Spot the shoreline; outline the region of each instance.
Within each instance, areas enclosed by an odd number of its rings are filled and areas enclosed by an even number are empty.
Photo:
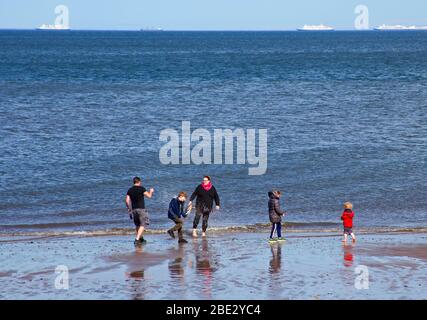
[[[68,230],[16,232],[0,234],[0,243],[13,242],[54,238],[96,237],[134,236],[134,228],[112,228],[103,230],[82,230],[70,231]],[[387,234],[427,234],[427,227],[361,227],[359,228],[354,228],[356,234],[364,235]],[[292,223],[288,224],[284,223],[282,225],[284,234],[300,234],[304,233],[328,236],[327,234],[337,235],[342,236],[342,226],[338,226],[334,228],[314,228],[296,223]],[[218,235],[223,234],[248,233],[269,233],[271,229],[270,224],[263,224],[259,223],[254,225],[239,226],[210,227],[208,231],[212,234]],[[168,229],[152,229],[148,228],[144,233],[148,235],[165,235]],[[187,228],[183,231],[187,236],[191,236],[191,230]]]
[[[208,234],[207,239],[186,237],[189,243],[181,246],[164,234],[147,235],[148,244],[138,248],[133,247],[133,236],[70,237],[35,239],[29,241],[5,242],[0,256],[3,262],[0,268],[0,298],[5,299],[153,299],[227,299],[385,299],[427,299],[424,283],[427,273],[427,233],[356,234],[358,241],[354,244],[342,245],[340,234],[291,233],[285,243],[268,244],[268,233],[237,233]],[[366,266],[369,271],[369,290],[359,290],[354,287],[357,266]],[[55,289],[55,280],[58,276],[54,270],[59,266],[66,266],[69,271],[69,290]]]

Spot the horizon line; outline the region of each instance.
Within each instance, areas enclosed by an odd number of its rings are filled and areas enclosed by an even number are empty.
[[[299,28],[285,29],[158,29],[160,30],[152,29],[146,29],[142,28],[136,29],[108,29],[78,28],[73,28],[62,30],[38,30],[36,26],[33,28],[0,28],[0,31],[58,31],[99,31],[112,31],[143,32],[153,33],[170,32],[284,32],[297,31],[301,32]],[[302,32],[314,32],[321,33],[325,32],[344,31],[375,31],[376,26],[372,28],[365,29],[345,28],[335,28],[332,30],[303,30]]]

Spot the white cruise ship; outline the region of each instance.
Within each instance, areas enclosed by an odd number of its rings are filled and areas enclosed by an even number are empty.
[[[394,25],[386,25],[384,24],[380,26],[374,28],[374,30],[381,31],[412,31],[427,30],[427,26],[414,26]]]
[[[147,32],[160,32],[164,30],[161,28],[147,27],[145,28],[141,28],[140,31]]]
[[[54,30],[61,31],[70,30],[70,28],[63,25],[57,25],[43,24],[39,27],[35,29],[40,30]]]
[[[322,24],[320,25],[305,25],[301,28],[296,29],[299,31],[332,31],[335,29],[331,27]]]

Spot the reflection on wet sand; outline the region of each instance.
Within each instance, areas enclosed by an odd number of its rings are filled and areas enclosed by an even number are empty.
[[[212,259],[212,255],[209,249],[208,241],[205,237],[201,241],[201,243],[194,238],[193,245],[195,257],[195,266],[197,275],[202,276],[202,292],[206,300],[212,298],[212,286],[213,274],[215,270],[215,267],[213,267]]]
[[[281,255],[282,243],[273,243],[275,244],[270,244],[271,253],[272,255],[270,261],[269,268],[269,272],[272,274],[279,273],[281,268]]]
[[[131,280],[140,280],[138,281],[128,281],[133,300],[143,300],[145,297],[145,283],[141,280],[144,280],[144,272],[145,272],[144,268],[140,268],[142,269],[130,271],[126,274],[128,278],[131,278]],[[142,246],[136,246],[135,249],[135,257],[137,258],[141,258],[143,253],[144,247]]]
[[[343,244],[343,262],[345,267],[349,267],[353,266],[354,258],[354,254],[353,249],[355,245],[353,244]]]
[[[173,257],[171,257],[168,263],[169,276],[171,281],[170,284],[172,290],[177,290],[184,295],[188,286],[196,285],[199,289],[204,299],[212,298],[212,294],[213,274],[216,269],[216,262],[212,253],[212,247],[210,247],[207,239],[193,238],[191,244],[183,244],[178,246],[178,249],[173,249]],[[189,271],[194,269],[194,273]]]
[[[206,240],[189,238],[189,243],[181,247],[164,234],[152,235],[148,245],[135,249],[128,236],[112,237],[76,238],[71,241],[67,238],[25,245],[21,243],[2,244],[2,262],[0,266],[0,273],[3,291],[8,293],[8,299],[26,299],[30,296],[36,299],[179,299],[187,300],[198,299],[340,299],[426,299],[425,281],[427,272],[427,237],[425,233],[360,235],[358,244],[343,247],[339,235],[312,238],[312,232],[292,236],[281,246],[277,243],[271,248],[265,238],[265,234],[246,232],[214,234]],[[71,271],[77,270],[72,279],[72,291],[55,290],[49,277],[39,273],[48,270],[54,271],[53,262],[71,266]],[[355,285],[357,276],[355,267],[359,265],[367,265],[372,282],[368,290],[356,290]],[[30,281],[23,279],[28,274],[32,275]],[[20,270],[13,269],[17,265],[22,266]],[[16,249],[23,253],[17,256]]]
[[[127,273],[127,275],[128,277],[137,279],[142,280],[144,277],[144,270],[143,268],[139,270],[134,270]],[[145,247],[141,246],[135,246],[135,257],[137,258],[141,256],[142,256],[144,250],[143,248]]]
[[[282,243],[277,242],[275,243],[271,243],[270,246],[271,256],[268,267],[269,281],[268,280],[269,285],[268,288],[269,294],[271,298],[276,299],[278,294],[283,291],[283,277],[281,273],[282,263]]]
[[[131,295],[133,300],[144,300],[145,298],[146,289],[144,281],[129,281],[129,287]],[[142,280],[143,277],[142,275],[142,278],[138,278]]]
[[[184,275],[185,271],[184,262],[185,258],[184,254],[184,246],[186,245],[180,244],[179,245],[179,246],[176,258],[172,260],[168,263],[168,267],[171,279],[174,280],[178,280],[182,283],[184,283]]]

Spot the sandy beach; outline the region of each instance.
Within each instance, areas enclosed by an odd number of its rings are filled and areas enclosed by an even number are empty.
[[[427,275],[427,233],[360,234],[356,244],[341,245],[341,235],[330,233],[289,233],[285,243],[268,244],[266,233],[230,232],[226,233],[211,233],[207,239],[193,239],[188,236],[189,244],[179,245],[165,234],[155,234],[147,235],[148,244],[140,248],[134,247],[130,236],[66,237],[1,239],[0,299],[270,299],[427,299],[425,283]],[[69,269],[69,289],[55,289],[55,281],[58,276],[54,270],[61,265]],[[356,289],[357,268],[361,266],[366,266],[369,273],[369,289]]]

